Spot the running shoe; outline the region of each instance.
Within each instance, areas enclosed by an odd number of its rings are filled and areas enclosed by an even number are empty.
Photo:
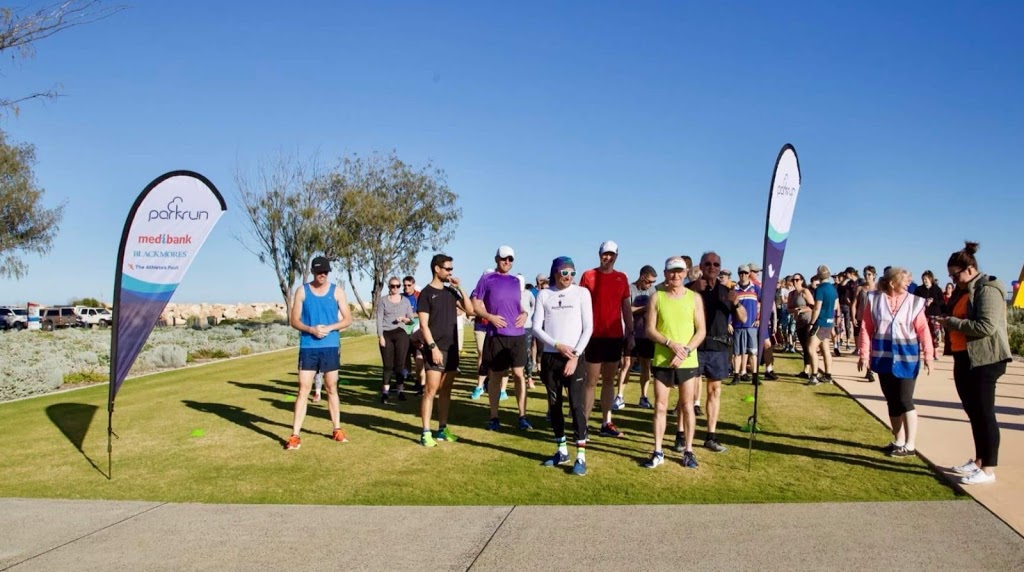
[[[683,467],[690,469],[698,469],[698,464],[697,459],[692,451],[687,451],[683,453],[682,463]]]
[[[865,378],[867,382],[872,383],[876,381],[875,377],[873,372],[869,370],[866,375]]]
[[[407,399],[404,391],[399,391],[397,395],[399,401],[406,401]]]
[[[912,456],[916,455],[916,450],[909,449],[904,446],[899,447],[895,447],[889,454],[889,456],[894,457],[905,457]]]
[[[389,404],[389,398],[388,393],[381,392],[380,401],[381,404],[385,405]]]
[[[996,479],[995,473],[989,474],[979,469],[969,475],[963,476],[960,480],[961,484],[968,485],[978,485],[995,483]]]
[[[344,430],[340,427],[333,430],[331,440],[338,442],[348,442],[347,436]]]
[[[777,375],[774,371],[770,371],[765,373],[764,379],[770,381],[775,381],[779,379]]]
[[[797,378],[804,379],[809,379],[809,374],[804,371],[801,371],[800,373],[796,375]]]
[[[613,401],[612,406],[613,410],[620,410],[624,408],[625,404],[624,400],[621,395],[616,395]]]
[[[966,476],[971,474],[980,469],[976,464],[973,459],[968,459],[964,464],[957,466],[953,467],[952,466],[950,470],[955,473],[962,476]]]
[[[482,396],[483,392],[483,388],[479,386],[477,386],[472,390],[471,397],[472,400],[477,400]]]
[[[616,426],[612,423],[602,424],[599,432],[601,436],[618,437],[622,437],[622,432],[618,430]]]
[[[584,476],[587,474],[586,465],[585,461],[577,459],[573,467],[572,471],[574,475],[580,476]]]
[[[837,357],[842,357],[842,355],[839,349],[840,348],[834,348],[834,356]]]
[[[821,382],[828,384],[832,384],[835,382],[834,381],[831,374],[830,374],[825,373],[821,378]]]
[[[674,441],[673,450],[678,453],[683,453],[685,450],[684,440],[684,436],[677,433]]]
[[[885,446],[881,448],[881,451],[886,454],[890,454],[893,451],[899,447],[899,446],[894,443],[895,442],[891,442]]]
[[[524,431],[533,429],[533,427],[525,416],[520,416],[518,422],[518,429]]]
[[[638,407],[645,409],[653,409],[653,407],[649,400],[647,396],[642,396],[638,403]]]
[[[506,391],[500,391],[499,398],[499,400],[503,401],[508,399],[509,397]]]
[[[500,423],[498,418],[494,418],[489,420],[485,428],[489,431],[498,431],[500,428]]]
[[[701,407],[700,404],[695,404],[694,407],[694,412],[695,416],[699,416],[703,415],[703,412]]]
[[[437,446],[437,442],[431,434],[430,432],[422,432],[419,443],[424,447],[430,448]]]
[[[719,453],[723,453],[727,451],[727,448],[714,439],[707,439],[704,443],[704,447],[714,452]]]
[[[458,437],[454,436],[449,427],[445,427],[436,432],[436,440],[439,441],[456,442],[458,439]]]
[[[301,446],[301,440],[299,436],[295,435],[291,435],[288,440],[285,446],[285,450],[298,450]]]
[[[560,465],[567,464],[569,461],[569,456],[567,453],[563,453],[556,451],[552,457],[546,460],[543,464],[544,467],[554,467]]]
[[[740,379],[739,375],[735,374],[734,373],[728,385],[735,385],[739,384],[740,380]]]
[[[653,453],[650,459],[643,464],[643,468],[653,469],[659,466],[664,463],[664,454]]]
[[[821,382],[817,375],[811,375],[806,385],[811,386],[816,386],[820,384]]]
[[[738,379],[742,382],[748,382],[752,379],[751,375],[747,374],[744,374]]]

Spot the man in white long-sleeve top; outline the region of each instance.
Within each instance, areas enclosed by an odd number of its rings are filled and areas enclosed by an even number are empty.
[[[577,448],[577,456],[572,472],[580,477],[586,474],[586,444],[588,436],[586,398],[586,383],[579,360],[591,337],[593,330],[593,311],[590,291],[573,284],[576,273],[573,261],[568,257],[558,257],[552,263],[550,280],[551,288],[539,292],[533,320],[533,334],[544,345],[541,360],[541,378],[547,389],[550,420],[559,449],[544,465],[550,467],[568,463],[569,458],[566,440],[563,401],[564,389],[568,388],[570,407]]]

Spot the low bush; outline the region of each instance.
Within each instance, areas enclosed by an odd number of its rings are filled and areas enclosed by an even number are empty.
[[[220,359],[231,357],[231,354],[219,348],[212,348],[204,347],[187,353],[187,361],[190,362],[197,360]]]
[[[1018,325],[1011,325],[1008,327],[1009,343],[1012,353],[1020,356],[1024,356],[1024,326]]]
[[[109,372],[103,372],[93,370],[95,371],[79,371],[68,373],[63,376],[63,383],[66,384],[91,383],[97,383],[106,382],[109,377]]]

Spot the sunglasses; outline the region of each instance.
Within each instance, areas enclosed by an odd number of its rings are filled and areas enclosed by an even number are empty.
[[[451,272],[455,269],[452,267],[440,267],[444,270],[448,272]]]
[[[793,278],[793,281],[796,282],[802,282],[805,280],[802,278]]]
[[[702,263],[702,266],[719,267],[721,266],[720,262],[716,263],[709,262],[706,262]]]
[[[397,289],[401,286],[398,284],[388,284],[389,288]]]
[[[738,274],[741,275],[746,275],[750,273],[747,271],[739,271]]]
[[[414,285],[411,283],[406,283],[405,282],[404,287],[408,288],[412,288]]]
[[[506,257],[498,258],[499,261],[510,262],[514,262],[514,257],[510,256]]]
[[[572,276],[572,277],[576,276],[577,272],[574,270],[568,270],[564,269],[560,271],[560,275],[564,277],[567,277]]]
[[[319,272],[317,272],[313,273],[317,276],[326,275],[330,274],[328,273],[330,272],[323,271]]]

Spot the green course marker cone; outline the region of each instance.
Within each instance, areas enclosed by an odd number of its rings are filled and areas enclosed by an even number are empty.
[[[284,396],[284,401],[288,402],[292,402],[296,401],[296,396],[291,394],[288,394]]]
[[[748,403],[752,403],[756,400],[755,399],[753,395],[749,395],[747,396],[742,398],[742,401]]]
[[[193,437],[202,437],[205,435],[205,431],[202,429],[195,429],[191,431],[190,436]]]

